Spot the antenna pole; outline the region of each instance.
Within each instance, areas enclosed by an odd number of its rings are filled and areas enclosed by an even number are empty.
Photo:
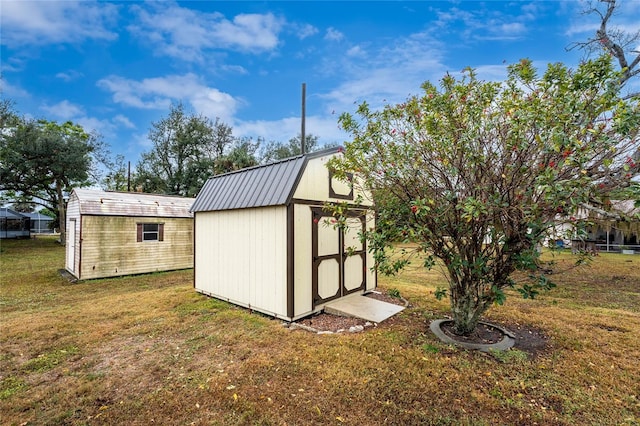
[[[301,117],[301,154],[305,154],[305,131],[306,109],[306,83],[302,83],[302,107],[301,112],[302,110]]]

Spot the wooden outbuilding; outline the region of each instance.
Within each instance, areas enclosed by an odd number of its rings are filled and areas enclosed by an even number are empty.
[[[195,230],[194,286],[198,292],[290,321],[307,316],[323,309],[324,304],[350,294],[372,291],[377,285],[373,257],[360,237],[363,230],[375,226],[371,198],[352,181],[348,183],[337,180],[325,165],[333,155],[341,155],[339,147],[328,150],[290,158],[272,164],[254,167],[210,178],[199,193],[191,210],[194,214]],[[337,227],[331,213],[324,209],[325,203],[346,203],[349,208],[345,228]]]
[[[86,189],[75,189],[70,196],[67,208],[66,231],[66,270],[78,279],[91,279],[170,270],[184,269],[193,267],[193,217],[189,210],[195,199],[151,194],[111,192]]]

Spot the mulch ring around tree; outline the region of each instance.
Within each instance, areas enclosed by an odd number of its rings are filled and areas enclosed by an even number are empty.
[[[528,325],[516,323],[508,325],[500,325],[492,323],[480,322],[472,334],[465,336],[456,335],[453,331],[453,322],[449,320],[440,320],[439,324],[439,328],[446,337],[456,342],[459,346],[488,352],[493,349],[500,350],[506,350],[512,347],[526,353],[532,358],[534,358],[550,349],[550,344],[549,339],[542,330],[536,328]],[[500,342],[504,342],[505,337],[511,339],[510,345],[504,344],[500,346]],[[432,332],[436,326],[432,321]]]

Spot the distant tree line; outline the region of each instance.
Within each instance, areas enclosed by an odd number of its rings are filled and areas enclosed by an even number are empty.
[[[286,142],[257,140],[234,136],[231,127],[217,118],[213,120],[203,115],[187,112],[181,103],[172,105],[167,116],[151,124],[148,138],[152,144],[150,150],[143,153],[132,171],[122,155],[112,156],[100,134],[86,131],[79,125],[70,121],[62,123],[40,119],[31,119],[20,116],[9,99],[3,99],[0,103],[0,203],[10,203],[22,211],[31,210],[39,206],[47,213],[55,215],[54,226],[61,231],[61,242],[65,242],[66,199],[73,188],[97,185],[106,190],[122,191],[126,190],[194,197],[207,179],[212,176],[301,154],[299,135]],[[305,139],[305,153],[320,149],[317,136],[307,135]]]
[[[107,161],[106,156],[108,152],[99,134],[95,133],[88,133],[80,126],[71,122],[59,123],[42,119],[37,120],[20,117],[13,108],[11,101],[5,99],[0,102],[0,189],[3,201],[11,201],[18,204],[33,203],[41,206],[55,213],[55,226],[60,228],[62,242],[65,238],[65,197],[73,187],[88,186],[98,178],[98,165]]]
[[[179,103],[171,106],[168,115],[151,124],[148,138],[152,145],[150,150],[142,154],[131,176],[122,156],[116,158],[102,183],[104,189],[124,191],[129,189],[144,192],[176,195],[194,197],[209,177],[301,154],[300,136],[293,137],[287,143],[272,141],[265,143],[261,137],[256,140],[244,137],[235,137],[231,127],[217,118],[213,120],[203,115],[186,112],[183,104]],[[310,134],[305,137],[305,152],[311,152],[319,149],[318,137]]]

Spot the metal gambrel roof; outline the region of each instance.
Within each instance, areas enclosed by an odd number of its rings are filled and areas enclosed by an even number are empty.
[[[87,215],[116,216],[155,217],[164,217],[189,218],[193,216],[189,210],[195,199],[181,197],[141,193],[114,192],[88,189],[74,189],[74,193],[79,202],[80,214]]]
[[[191,209],[192,212],[201,212],[284,205],[288,204],[304,171],[308,159],[319,157],[340,151],[341,147],[333,147],[327,149],[293,157],[269,164],[249,168],[209,178],[199,193]]]
[[[215,176],[209,179],[199,193],[191,209],[192,212],[215,211],[268,206],[283,205],[287,203],[304,168],[305,162],[305,156],[297,156],[271,164],[249,168],[234,172]]]

